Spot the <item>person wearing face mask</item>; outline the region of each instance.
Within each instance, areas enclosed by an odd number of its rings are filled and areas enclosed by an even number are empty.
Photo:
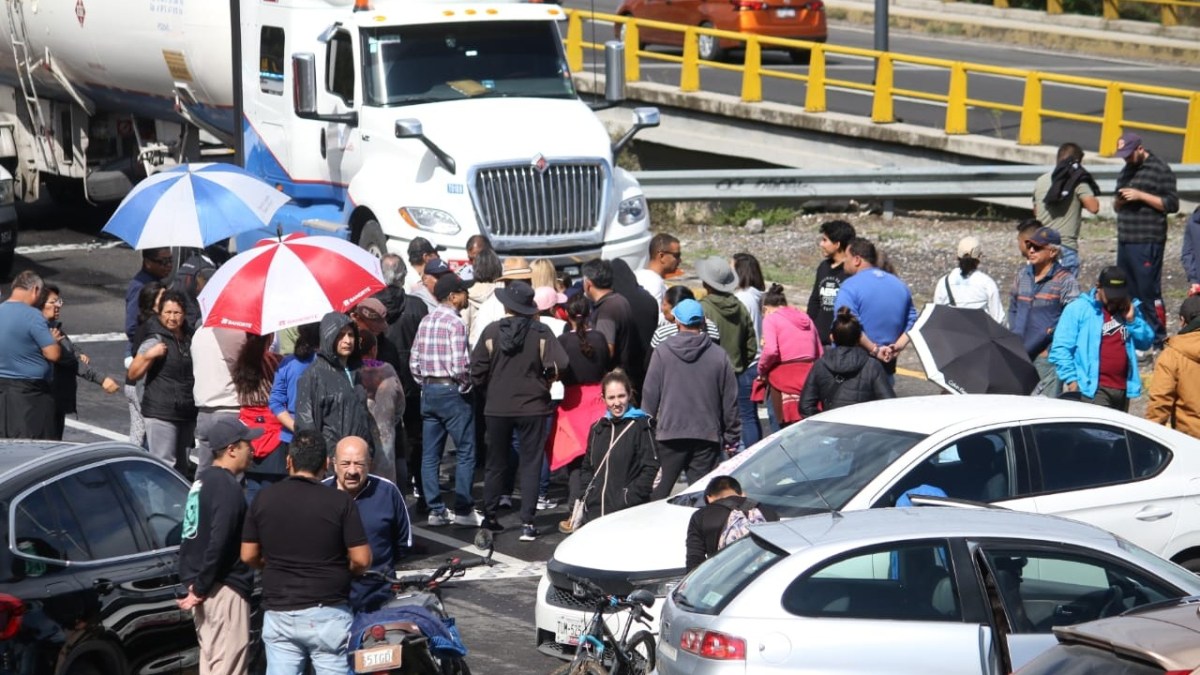
[[[1065,392],[1077,392],[1081,400],[1123,411],[1128,411],[1129,400],[1142,394],[1135,349],[1148,349],[1154,338],[1154,330],[1144,319],[1140,310],[1140,301],[1132,297],[1129,279],[1120,267],[1110,266],[1102,271],[1095,289],[1071,302],[1064,310],[1055,330],[1049,356]]]
[[[357,327],[349,317],[339,312],[328,312],[320,321],[320,348],[314,363],[302,374],[297,385],[295,431],[314,430],[324,436],[327,453],[332,456],[338,441],[348,436],[357,436],[367,440],[373,454],[380,444],[368,406],[368,396],[360,377],[361,360]]]

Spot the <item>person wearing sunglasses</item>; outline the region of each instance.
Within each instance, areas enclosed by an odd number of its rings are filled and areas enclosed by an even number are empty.
[[[1058,262],[1062,237],[1052,228],[1043,226],[1034,231],[1025,241],[1025,254],[1028,262],[1019,269],[1013,283],[1009,304],[1009,327],[1021,337],[1026,351],[1039,373],[1040,381],[1034,393],[1054,397],[1061,395],[1061,385],[1047,353],[1053,339],[1054,330],[1065,306],[1081,294],[1077,278]]]
[[[170,248],[163,247],[142,250],[142,267],[129,283],[126,291],[125,332],[128,342],[125,355],[127,360],[131,360],[135,346],[133,343],[139,322],[139,295],[143,286],[152,281],[162,282],[170,277],[174,269],[174,260]]]

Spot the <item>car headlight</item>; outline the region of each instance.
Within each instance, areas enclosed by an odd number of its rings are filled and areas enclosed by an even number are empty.
[[[444,235],[451,235],[459,233],[461,227],[450,213],[437,209],[422,207],[403,207],[399,209],[399,216],[409,225],[418,229]]]
[[[647,203],[643,194],[638,196],[623,200],[619,205],[618,212],[618,222],[624,226],[629,226],[643,219],[647,212]]]
[[[665,597],[671,593],[679,584],[682,580],[683,576],[671,576],[669,577],[663,577],[633,580],[632,584],[634,589],[643,589],[651,592],[657,597]]]
[[[11,178],[4,180],[0,180],[0,205],[7,205],[14,202],[14,182]]]

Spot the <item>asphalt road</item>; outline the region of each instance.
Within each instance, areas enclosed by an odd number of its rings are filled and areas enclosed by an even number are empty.
[[[141,263],[139,254],[98,234],[108,214],[104,210],[63,208],[43,203],[18,206],[22,226],[14,271],[32,269],[60,287],[64,301],[61,317],[66,331],[100,371],[118,376],[123,370],[124,349],[123,322],[125,288]],[[564,536],[557,532],[556,523],[568,517],[566,508],[538,512],[537,524],[545,536],[532,543],[518,542],[519,522],[515,514],[500,516],[511,529],[496,536],[496,567],[471,571],[469,580],[457,582],[446,590],[445,598],[471,653],[469,657],[474,672],[490,675],[526,675],[550,672],[558,663],[534,650],[533,608],[537,583],[546,562]],[[105,395],[99,387],[82,381],[78,395],[78,415],[67,418],[66,440],[78,442],[127,439],[129,425],[127,407],[122,394]],[[427,552],[406,562],[405,569],[432,569],[448,556],[478,554],[471,544],[475,530],[453,527],[432,529],[417,521],[417,541],[427,547]],[[897,387],[901,394],[935,393],[935,386],[902,377]],[[551,494],[565,502],[566,485],[554,483]],[[481,494],[482,486],[477,481],[476,494]]]
[[[1194,90],[1200,80],[1200,69],[1134,62],[914,34],[893,30],[890,36],[890,51],[957,61]],[[1128,95],[1125,100],[1125,119],[1184,127],[1187,102]],[[1104,91],[1045,84],[1043,107],[1080,114],[1103,115]],[[1024,85],[1021,81],[975,74],[970,76],[968,86],[971,99],[1021,104]],[[1100,125],[1047,119],[1043,120],[1043,143],[1053,146],[1070,140],[1090,149],[1099,146]],[[1016,140],[1020,114],[968,108],[968,128],[970,133]],[[948,86],[948,71],[897,63],[894,84],[898,88],[945,94]],[[943,129],[946,108],[940,104],[897,98],[894,111],[898,121]],[[875,69],[870,61],[827,53],[827,78],[870,83]],[[870,93],[829,89],[826,102],[830,111],[869,117],[872,102]],[[871,49],[875,36],[870,28],[841,23],[830,26],[828,44]],[[804,105],[805,84],[764,77],[763,92],[764,100]],[[737,95],[741,89],[741,73],[701,67],[701,90]],[[643,81],[678,85],[680,66],[643,56],[641,63]],[[1182,136],[1143,132],[1147,147],[1170,162],[1179,162],[1182,150]],[[797,73],[807,73],[807,66],[793,65],[782,52],[763,52],[764,67]],[[614,14],[620,3],[615,0],[598,0],[594,3],[569,0],[565,6]],[[613,38],[610,26],[585,23],[585,39],[596,44]],[[681,55],[681,48],[649,46],[651,52]],[[589,54],[587,69],[597,62],[603,67],[602,59]],[[739,62],[742,54],[735,51],[727,60]]]

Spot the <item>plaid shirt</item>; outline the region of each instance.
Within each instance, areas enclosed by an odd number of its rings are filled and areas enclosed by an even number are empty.
[[[1010,319],[1009,324],[1012,331],[1021,337],[1027,352],[1031,359],[1039,355],[1050,346],[1055,328],[1065,306],[1079,296],[1081,292],[1076,277],[1056,261],[1040,279],[1035,279],[1032,265],[1026,264],[1021,267],[1013,281],[1009,304]]]
[[[459,391],[465,393],[470,387],[468,364],[467,328],[465,322],[454,310],[440,303],[435,309],[421,320],[410,357],[410,367],[417,382],[423,384],[426,378],[440,377],[452,378],[459,383]]]
[[[1117,211],[1117,223],[1118,241],[1122,243],[1164,243],[1167,237],[1167,215],[1179,210],[1179,200],[1176,188],[1176,177],[1166,163],[1156,156],[1150,154],[1140,166],[1126,165],[1117,179],[1116,186],[1118,190],[1125,187],[1135,188],[1162,198],[1164,210],[1159,211],[1142,201],[1129,202]]]

